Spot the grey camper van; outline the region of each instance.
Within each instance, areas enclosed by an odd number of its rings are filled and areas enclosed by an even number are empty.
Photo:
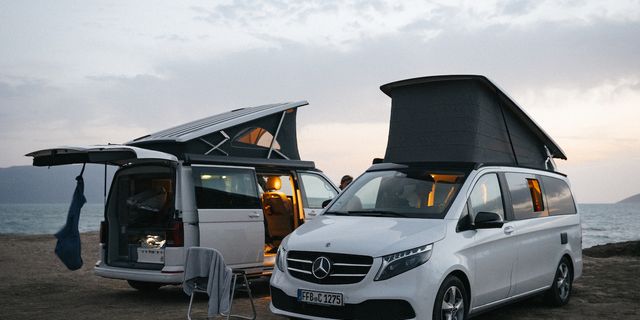
[[[307,105],[306,101],[238,109],[141,137],[121,145],[52,148],[29,153],[35,166],[51,166],[78,163],[94,163],[119,166],[109,190],[100,232],[101,258],[95,265],[95,273],[103,277],[127,280],[132,287],[143,290],[155,289],[164,284],[176,284],[182,281],[185,248],[193,246],[214,247],[222,253],[229,266],[245,269],[247,273],[257,275],[271,273],[276,253],[282,239],[298,227],[318,214],[323,201],[336,197],[338,189],[312,162],[300,160],[296,134],[296,112],[299,107]]]

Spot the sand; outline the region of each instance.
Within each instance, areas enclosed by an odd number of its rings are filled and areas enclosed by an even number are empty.
[[[82,234],[84,267],[76,271],[68,271],[53,253],[55,239],[51,236],[0,236],[0,240],[4,245],[0,247],[0,319],[176,319],[185,318],[189,298],[176,286],[166,286],[154,293],[142,293],[130,288],[125,281],[106,279],[94,275],[92,268],[98,257],[97,233]],[[476,319],[594,319],[613,318],[640,319],[640,254],[640,241],[603,246],[585,250],[584,276],[575,283],[572,299],[568,305],[560,308],[547,307],[541,298],[535,297],[481,315]],[[255,281],[252,286],[255,293],[259,319],[284,319],[270,313],[268,309],[269,297],[267,281]],[[194,317],[198,319],[206,319],[206,297],[202,296],[196,300]],[[248,299],[240,297],[234,306],[237,311],[248,311]]]

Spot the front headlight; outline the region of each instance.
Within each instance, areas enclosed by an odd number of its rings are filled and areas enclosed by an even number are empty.
[[[277,251],[276,260],[276,265],[279,270],[283,272],[285,272],[286,266],[286,250],[281,247],[283,246],[280,246]]]
[[[431,255],[433,245],[430,244],[419,247],[381,257],[383,258],[382,265],[374,280],[376,281],[385,280],[419,266],[428,261]]]

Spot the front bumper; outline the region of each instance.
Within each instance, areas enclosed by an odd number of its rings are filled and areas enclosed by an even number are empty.
[[[377,258],[365,279],[355,284],[337,285],[317,284],[308,282],[295,278],[289,274],[275,269],[271,279],[272,300],[270,308],[273,313],[294,317],[312,319],[430,319],[433,311],[433,304],[439,285],[440,276],[432,268],[429,261],[421,266],[389,279],[380,281],[373,280],[381,264],[381,259]],[[302,289],[342,293],[345,305],[341,307],[323,306],[310,304],[297,301],[297,289]]]

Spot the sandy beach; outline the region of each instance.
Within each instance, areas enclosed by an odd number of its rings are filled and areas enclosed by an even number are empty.
[[[56,241],[51,235],[25,236],[2,235],[0,239],[5,245],[0,248],[0,319],[141,319],[145,318],[160,319],[174,319],[185,318],[189,299],[178,286],[165,286],[155,293],[142,293],[130,288],[125,281],[105,279],[93,275],[93,266],[98,256],[97,233],[87,233],[82,235],[84,267],[77,271],[68,271],[52,252]],[[547,307],[541,298],[535,297],[481,315],[475,319],[591,319],[615,318],[640,319],[640,302],[636,299],[640,289],[640,242],[628,242],[618,244],[599,246],[585,250],[584,276],[575,283],[573,296],[568,306],[560,308]],[[270,313],[268,309],[269,294],[267,281],[254,281],[252,287],[255,293],[259,319],[284,319]],[[206,319],[206,296],[201,296],[197,301],[194,314],[197,319]],[[246,312],[249,306],[247,298],[239,298],[234,306],[235,311]]]

